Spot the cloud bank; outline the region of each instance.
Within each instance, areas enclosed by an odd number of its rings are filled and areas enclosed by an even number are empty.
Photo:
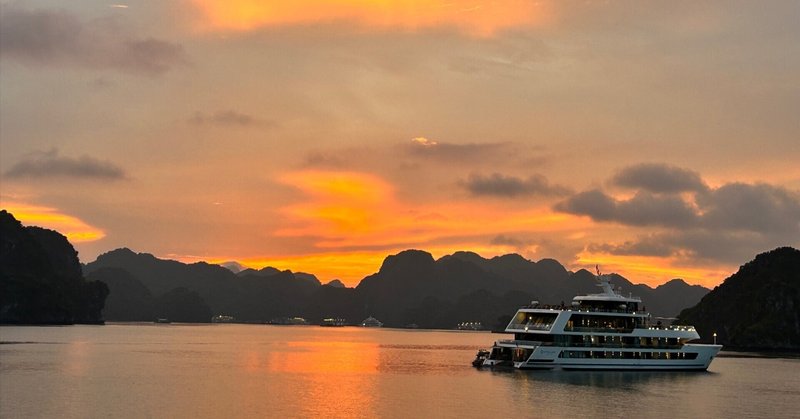
[[[621,243],[603,243],[590,245],[587,250],[619,255],[656,256],[660,257],[675,256],[725,262],[741,261],[764,249],[785,245],[800,245],[800,193],[778,186],[762,183],[728,183],[716,188],[709,188],[697,173],[689,170],[662,165],[649,164],[627,167],[612,178],[610,183],[638,190],[633,197],[618,199],[599,189],[580,192],[556,204],[554,210],[572,214],[587,216],[596,221],[650,229],[651,232]]]
[[[476,174],[471,175],[462,185],[472,194],[478,196],[491,196],[511,198],[523,196],[563,196],[569,194],[570,190],[564,186],[550,184],[546,177],[538,174],[525,178],[503,175],[499,173],[495,173],[488,176]]]
[[[124,170],[111,162],[100,160],[90,156],[84,155],[76,158],[72,157],[60,156],[57,148],[47,152],[34,153],[13,165],[5,174],[10,178],[58,178],[91,179],[113,181],[125,179],[126,175]]]

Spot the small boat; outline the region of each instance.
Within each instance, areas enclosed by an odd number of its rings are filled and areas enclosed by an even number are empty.
[[[321,323],[320,326],[327,327],[341,327],[346,325],[346,320],[342,318],[324,318]]]
[[[472,330],[474,331],[483,330],[483,326],[481,322],[460,322],[456,327],[457,330]]]
[[[361,322],[360,325],[362,327],[382,327],[383,323],[371,316]]]
[[[225,315],[219,315],[212,317],[211,321],[213,322],[211,323],[231,323],[235,321],[235,319],[233,316]]]
[[[483,366],[485,361],[489,356],[490,355],[490,351],[483,349],[479,349],[476,355],[476,358],[472,361],[472,365],[479,368]]]
[[[154,323],[161,324],[167,324],[171,323],[169,319],[165,318],[157,318],[154,322]]]

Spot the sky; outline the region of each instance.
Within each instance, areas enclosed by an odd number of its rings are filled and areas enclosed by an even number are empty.
[[[800,246],[800,7],[797,1],[583,1],[319,0],[271,1],[243,0],[87,1],[0,1],[0,205],[24,223],[55,229],[68,236],[85,264],[105,252],[122,247],[180,261],[237,262],[255,268],[268,266],[314,273],[324,282],[337,278],[351,286],[378,269],[386,256],[410,248],[430,251],[436,258],[465,249],[489,257],[515,252],[533,261],[552,257],[572,270],[595,267],[655,286],[676,277],[712,288],[757,254],[779,246]]]

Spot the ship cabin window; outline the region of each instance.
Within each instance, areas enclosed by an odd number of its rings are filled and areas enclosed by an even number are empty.
[[[565,330],[569,331],[584,332],[596,332],[627,333],[632,331],[636,325],[636,318],[632,317],[621,317],[583,314],[572,314]]]
[[[638,311],[638,302],[610,301],[578,300],[574,300],[573,306],[577,306],[578,310],[608,312],[634,312]]]
[[[540,313],[518,312],[511,321],[508,328],[512,329],[535,330],[550,330],[557,316],[557,313]]]

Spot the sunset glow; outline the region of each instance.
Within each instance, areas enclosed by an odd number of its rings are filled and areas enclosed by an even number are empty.
[[[6,210],[14,215],[14,217],[25,225],[32,226],[37,226],[57,231],[67,237],[68,240],[73,243],[80,243],[96,241],[105,237],[105,232],[97,228],[91,226],[78,218],[62,213],[56,208],[38,206],[9,202],[2,202],[1,208]]]
[[[625,256],[586,252],[582,252],[576,264],[594,273],[594,268],[599,265],[603,273],[616,273],[625,277],[635,283],[644,283],[654,287],[671,279],[680,278],[691,284],[696,284],[711,288],[719,284],[719,278],[725,278],[733,274],[729,267],[720,266],[688,268],[684,262],[675,258],[668,258],[637,256]]]
[[[452,27],[477,36],[491,36],[497,31],[513,27],[540,24],[547,16],[548,10],[544,3],[518,0],[492,1],[466,1],[454,2],[442,0],[415,1],[411,0],[306,0],[285,2],[250,0],[223,1],[219,0],[192,0],[192,4],[199,10],[205,19],[199,26],[208,30],[226,30],[243,31],[273,26],[304,25],[319,23],[354,23],[366,29],[380,29],[397,28],[411,31],[441,27]]]
[[[0,55],[0,183],[4,207],[23,223],[61,231],[74,243],[83,264],[119,247],[186,262],[236,262],[254,268],[273,267],[311,273],[324,282],[338,278],[351,287],[378,270],[386,257],[410,248],[427,251],[437,258],[459,251],[473,251],[487,258],[514,252],[529,260],[555,259],[572,271],[596,266],[654,286],[679,276],[692,284],[715,285],[758,254],[782,246],[800,247],[800,179],[797,116],[800,61],[796,4],[659,3],[455,0],[167,0],[129,4],[81,2],[5,2],[0,16],[3,40]]]

